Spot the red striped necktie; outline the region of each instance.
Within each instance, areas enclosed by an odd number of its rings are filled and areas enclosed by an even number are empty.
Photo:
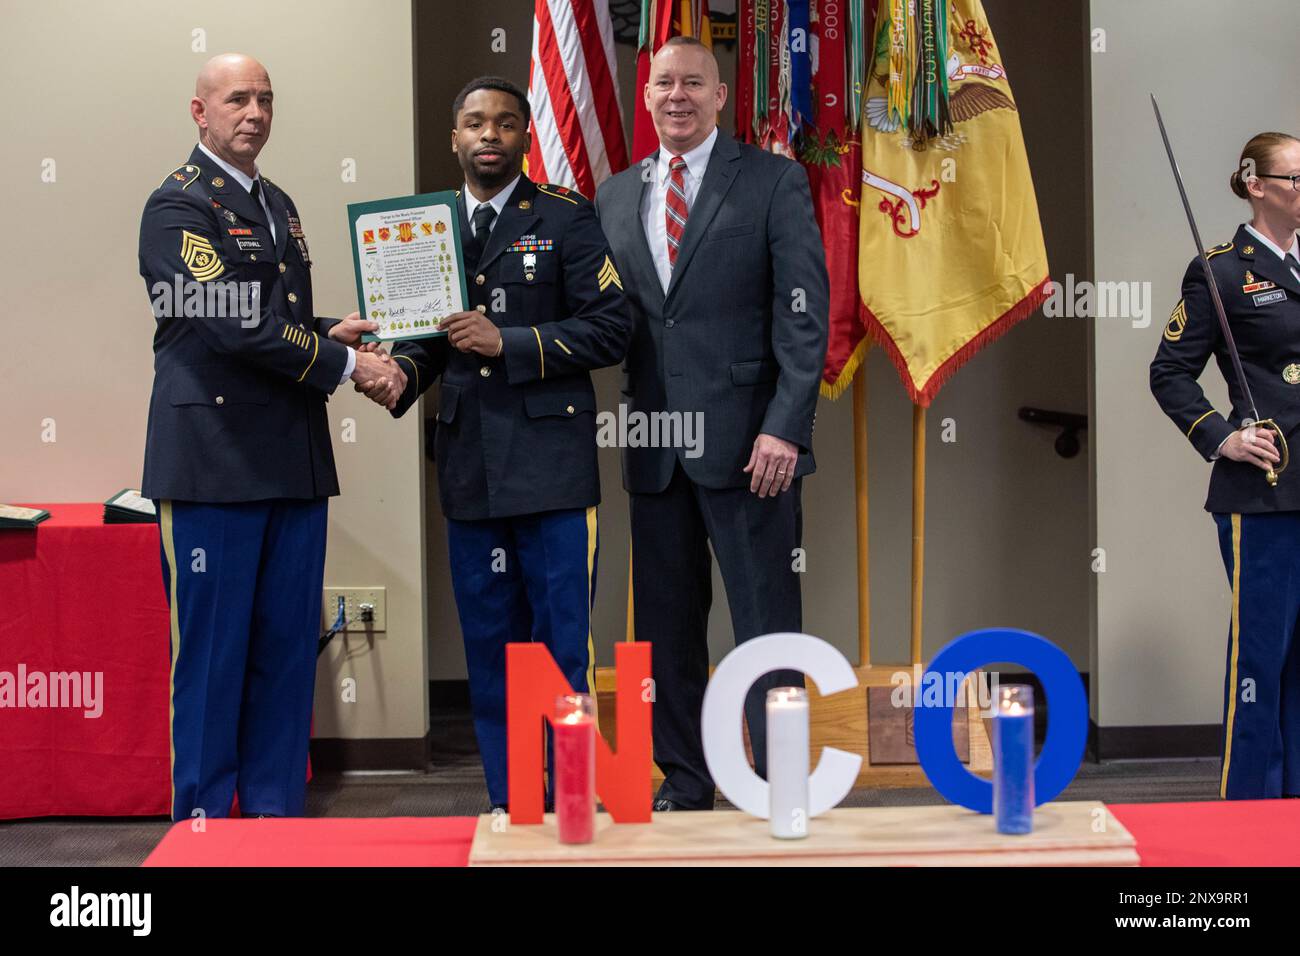
[[[689,214],[689,209],[686,198],[684,177],[687,166],[686,161],[680,155],[671,157],[669,182],[665,202],[665,213],[667,248],[670,268],[675,265],[682,237]]]

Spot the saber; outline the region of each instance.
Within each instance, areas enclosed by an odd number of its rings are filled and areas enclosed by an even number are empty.
[[[1160,132],[1196,247],[1197,258],[1205,275],[1221,330],[1223,334],[1238,383],[1252,414],[1252,419],[1242,424],[1266,428],[1278,435],[1280,462],[1276,469],[1269,467],[1265,476],[1270,486],[1276,486],[1279,475],[1289,464],[1289,452],[1283,432],[1273,419],[1261,419],[1248,383],[1217,286],[1204,247],[1185,188],[1181,173],[1172,149],[1157,101],[1152,93],[1151,100]]]

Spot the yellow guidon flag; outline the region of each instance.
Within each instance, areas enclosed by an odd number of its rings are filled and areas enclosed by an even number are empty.
[[[980,0],[880,0],[862,139],[863,172],[860,217],[859,288],[868,335],[890,355],[914,403],[927,407],[946,380],[977,351],[1036,310],[1050,291],[1047,259],[1018,112]]]

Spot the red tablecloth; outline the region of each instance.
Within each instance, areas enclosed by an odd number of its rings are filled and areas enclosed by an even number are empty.
[[[1300,800],[1281,799],[1258,801],[1219,801],[1167,804],[1108,804],[1109,809],[1134,836],[1143,866],[1300,866]]]
[[[293,819],[242,820],[206,820],[206,832],[195,832],[190,821],[176,823],[142,865],[150,867],[199,866],[466,866],[477,820],[472,817],[447,817],[443,818]]]
[[[102,525],[103,504],[46,504],[52,516],[32,531],[0,530],[0,598],[6,611],[0,615],[0,701],[6,679],[14,690],[21,667],[30,675],[76,672],[102,675],[102,714],[86,717],[85,708],[0,706],[0,818],[58,815],[167,815],[170,784],[167,693],[169,618],[161,577],[158,528],[154,525]]]
[[[476,822],[471,816],[440,818],[413,818],[258,820],[209,820],[206,832],[195,834],[189,822],[176,823],[143,865],[152,866],[466,866]],[[1270,801],[1108,805],[1134,837],[1143,866],[1300,866],[1300,801]]]

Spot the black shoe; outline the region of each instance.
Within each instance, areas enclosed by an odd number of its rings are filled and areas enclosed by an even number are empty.
[[[666,812],[671,811],[684,810],[685,808],[671,800],[667,799],[656,799],[653,804],[652,808],[654,812]]]
[[[494,815],[499,814],[508,814],[508,806],[505,804],[493,804],[490,808],[489,813]]]

